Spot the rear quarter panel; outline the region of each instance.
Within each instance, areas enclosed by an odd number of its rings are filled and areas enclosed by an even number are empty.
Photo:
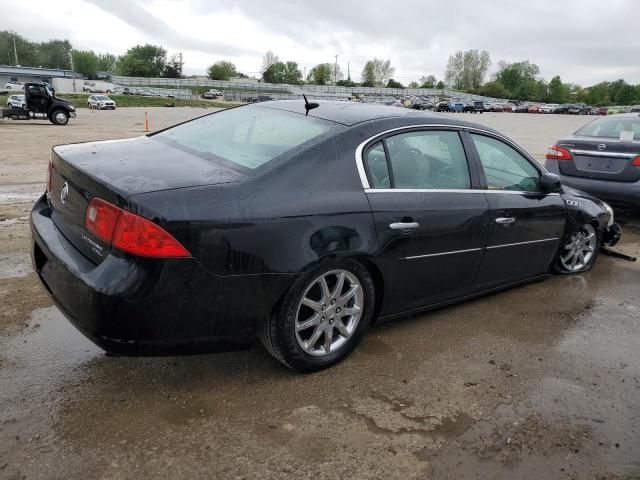
[[[356,131],[350,129],[313,146],[284,164],[262,174],[240,183],[168,190],[135,195],[129,198],[129,208],[133,211],[155,220],[175,236],[207,270],[216,275],[234,275],[284,273],[297,273],[329,256],[373,255],[379,249],[370,209],[358,176],[354,155],[359,136]]]

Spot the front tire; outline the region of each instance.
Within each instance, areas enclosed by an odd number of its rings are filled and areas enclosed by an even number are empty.
[[[554,269],[557,273],[564,274],[570,274],[586,272],[592,268],[595,263],[597,257],[601,246],[601,236],[596,228],[591,224],[587,223],[582,225],[576,230],[566,235],[559,249],[554,265]]]
[[[51,122],[55,124],[56,125],[63,126],[67,124],[69,120],[69,115],[66,111],[59,109],[54,111],[53,111],[50,118]]]
[[[275,358],[288,367],[304,372],[312,372],[329,367],[345,359],[355,348],[362,339],[372,320],[375,301],[375,287],[370,274],[364,266],[354,260],[331,260],[311,270],[296,280],[287,293],[279,307],[263,324],[261,339],[264,346]]]

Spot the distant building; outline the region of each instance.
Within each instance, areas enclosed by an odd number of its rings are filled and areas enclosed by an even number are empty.
[[[46,68],[11,66],[0,65],[0,89],[2,89],[7,82],[34,82],[44,81],[52,84],[54,78],[72,78],[83,79],[82,75],[77,73],[75,74],[70,70],[66,70]]]

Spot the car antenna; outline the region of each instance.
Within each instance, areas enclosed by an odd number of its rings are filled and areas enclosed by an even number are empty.
[[[303,97],[305,101],[305,109],[306,111],[305,116],[307,116],[309,112],[309,110],[311,110],[319,107],[319,104],[317,103],[310,103],[307,99],[306,95],[304,94],[303,93]]]

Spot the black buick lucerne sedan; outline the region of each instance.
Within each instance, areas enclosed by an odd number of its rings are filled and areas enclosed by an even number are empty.
[[[584,272],[592,267],[602,244],[613,244],[621,236],[609,206],[591,196],[562,186],[556,175],[548,173],[512,141],[493,130],[470,123],[408,109],[340,102],[306,104],[302,101],[274,101],[217,112],[140,138],[57,146],[51,153],[47,190],[32,209],[33,266],[58,307],[78,329],[106,351],[120,356],[211,351],[246,345],[258,337],[278,361],[304,372],[333,365],[351,353],[375,319],[406,315],[560,273]]]
[[[615,205],[628,206],[640,209],[640,113],[626,113],[599,118],[587,124],[571,135],[561,139],[549,149],[545,166],[549,171],[559,175],[563,184],[578,188],[609,202]]]

